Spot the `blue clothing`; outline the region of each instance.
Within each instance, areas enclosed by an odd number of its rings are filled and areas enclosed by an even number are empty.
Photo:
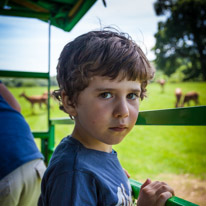
[[[116,152],[108,153],[85,148],[80,142],[70,136],[68,136],[62,140],[56,149],[52,157],[49,165],[44,175],[42,182],[42,192],[39,201],[39,206],[108,206],[121,205],[128,206],[132,205],[131,194],[131,188],[127,177],[118,160]]]
[[[29,126],[22,115],[17,111],[12,108],[4,99],[0,94],[0,180],[2,179],[15,169],[24,164],[35,159],[43,159],[43,155],[39,151],[34,141],[34,139]]]

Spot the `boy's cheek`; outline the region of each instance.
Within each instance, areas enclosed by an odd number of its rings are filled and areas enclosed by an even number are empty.
[[[134,126],[135,125],[138,118],[138,116],[139,112],[136,112],[133,117],[132,120],[132,125]]]
[[[136,108],[132,110],[130,114],[132,119],[135,119],[135,123],[137,119],[139,114],[139,108]]]

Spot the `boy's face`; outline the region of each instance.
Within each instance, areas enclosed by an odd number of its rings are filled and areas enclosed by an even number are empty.
[[[139,96],[141,88],[140,82],[136,81],[129,81],[125,79],[119,82],[119,79],[111,80],[108,77],[96,76],[91,79],[89,86],[82,91],[79,95],[78,100],[78,104],[73,108],[73,112],[75,120],[75,127],[72,136],[80,141],[85,147],[102,151],[109,152],[112,150],[112,145],[120,143],[133,127],[135,124],[138,116],[139,110]]]

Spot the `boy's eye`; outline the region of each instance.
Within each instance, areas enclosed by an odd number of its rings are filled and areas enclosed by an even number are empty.
[[[101,93],[100,96],[101,97],[105,99],[108,99],[112,97],[112,94],[109,92],[103,92],[105,93]]]
[[[133,100],[137,99],[138,97],[138,95],[134,93],[131,93],[127,95],[127,98]]]

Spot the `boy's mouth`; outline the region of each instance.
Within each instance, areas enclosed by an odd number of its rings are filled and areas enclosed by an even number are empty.
[[[127,126],[122,125],[120,126],[112,127],[108,128],[110,129],[117,132],[121,132],[127,129]]]

